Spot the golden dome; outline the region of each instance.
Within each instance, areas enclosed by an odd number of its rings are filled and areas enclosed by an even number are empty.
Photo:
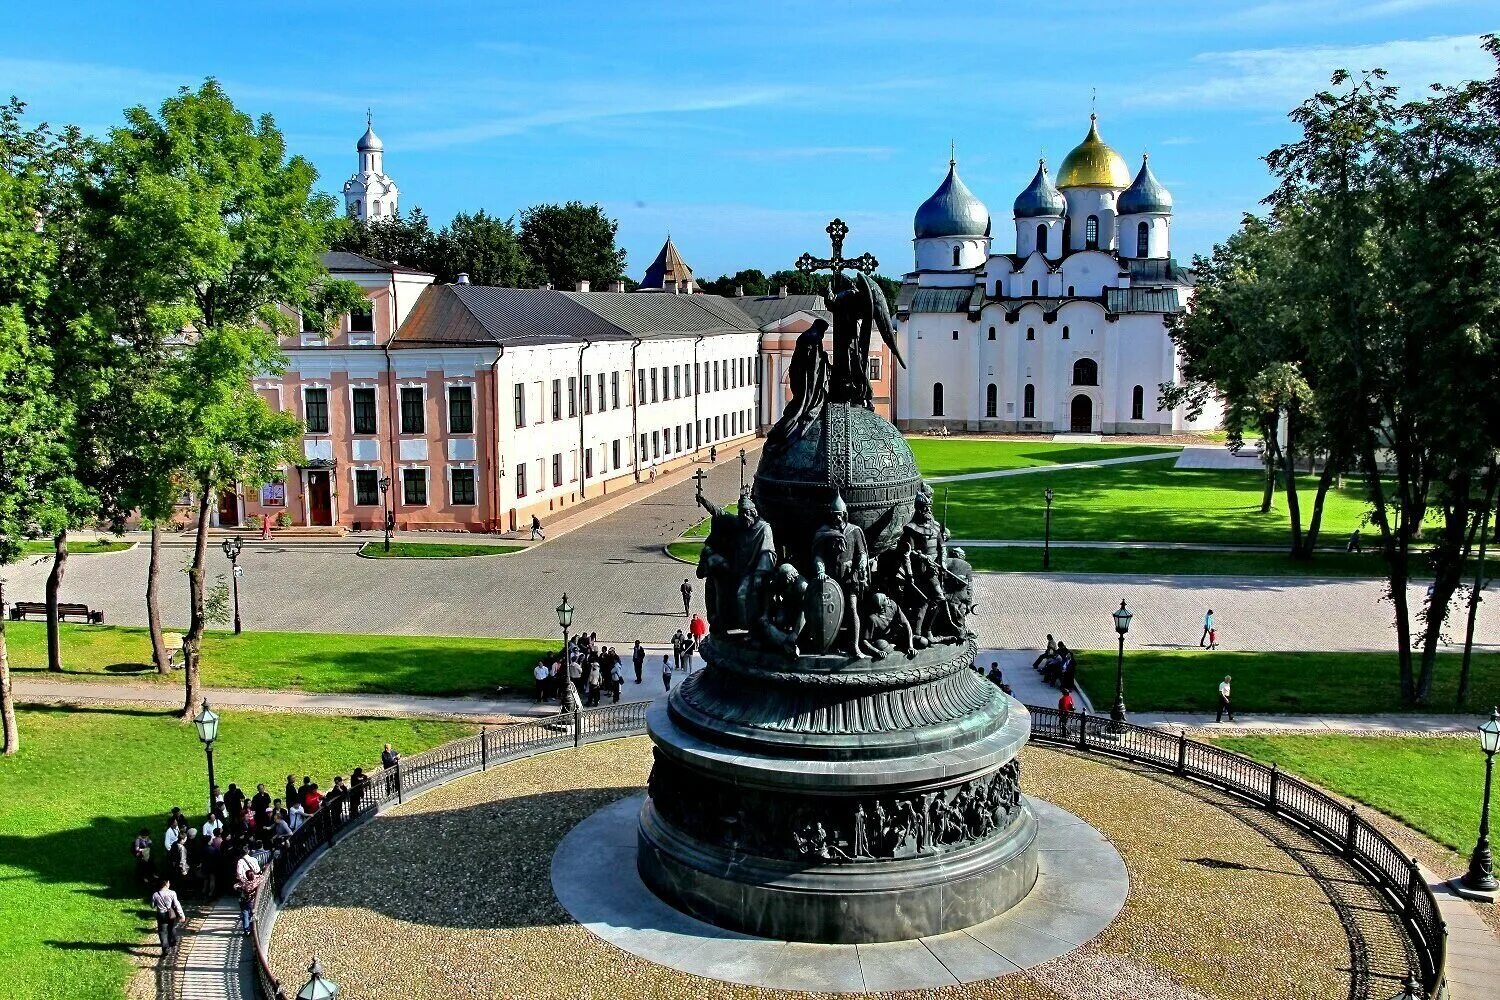
[[[1125,161],[1119,154],[1102,141],[1097,130],[1097,115],[1091,115],[1090,129],[1085,139],[1064,158],[1058,174],[1057,187],[1061,189],[1073,187],[1095,187],[1125,189],[1131,184],[1131,174]]]

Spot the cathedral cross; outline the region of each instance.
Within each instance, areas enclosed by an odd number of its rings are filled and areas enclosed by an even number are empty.
[[[805,273],[825,269],[838,273],[850,268],[867,273],[874,273],[879,266],[878,261],[873,255],[867,252],[856,258],[850,259],[843,258],[843,244],[849,228],[841,219],[836,218],[825,228],[831,240],[832,252],[830,258],[817,258],[805,252],[795,262],[796,269]]]
[[[703,484],[707,477],[706,473],[701,468],[691,477],[696,481],[697,487],[697,494],[699,497],[703,496]]]

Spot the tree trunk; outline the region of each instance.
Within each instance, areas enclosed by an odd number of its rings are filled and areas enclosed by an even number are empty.
[[[1478,607],[1482,599],[1481,595],[1484,584],[1484,567],[1487,551],[1489,518],[1494,501],[1494,485],[1488,494],[1479,532],[1479,551],[1474,585],[1470,595],[1465,638],[1457,691],[1456,705],[1461,711],[1465,706],[1470,679],[1471,657]],[[0,648],[0,657],[3,657],[3,648]]]
[[[170,673],[169,652],[166,648],[163,636],[159,602],[159,583],[161,548],[161,531],[158,523],[153,521],[152,525],[146,594],[146,604],[149,631],[153,652],[153,660],[158,673],[165,674]]]
[[[15,755],[19,749],[18,731],[12,692],[5,627],[5,616],[0,612],[0,722],[3,722],[3,741],[0,741],[0,753],[7,755]],[[0,576],[0,608],[4,608],[4,579]]]
[[[58,599],[65,572],[68,553],[68,532],[65,527],[54,538],[54,554],[52,566],[46,583],[48,670],[54,672],[63,671],[60,649]]]
[[[1302,542],[1302,558],[1310,559],[1314,557],[1316,544],[1319,534],[1327,492],[1333,484],[1336,476],[1335,465],[1332,454],[1330,454],[1320,477],[1314,499],[1312,512]]]
[[[1276,472],[1273,458],[1270,451],[1266,449],[1263,453],[1265,472],[1263,492],[1260,511],[1263,514],[1270,513],[1272,506],[1275,486]]]
[[[200,482],[194,554],[189,573],[190,605],[190,622],[182,647],[185,683],[185,701],[181,716],[184,721],[189,721],[194,717],[201,694],[199,675],[200,644],[205,627],[205,598],[204,583],[211,489],[208,483]]]

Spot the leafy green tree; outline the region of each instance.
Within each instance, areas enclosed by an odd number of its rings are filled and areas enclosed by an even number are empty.
[[[829,278],[828,273],[814,274],[792,269],[774,271],[767,279],[769,287],[768,294],[777,294],[783,285],[787,288],[789,295],[820,295],[825,292]]]
[[[287,157],[283,137],[269,116],[254,120],[237,109],[215,80],[208,80],[196,91],[184,88],[154,115],[141,106],[126,111],[126,125],[112,131],[104,155],[99,203],[110,223],[106,257],[130,271],[142,291],[116,315],[137,311],[153,321],[126,328],[144,338],[160,338],[166,330],[182,331],[158,348],[163,358],[158,377],[141,396],[155,403],[158,418],[146,425],[173,437],[145,456],[169,456],[194,494],[197,532],[189,576],[190,624],[183,646],[185,685],[184,719],[192,716],[200,697],[199,650],[206,621],[204,576],[209,515],[216,491],[237,485],[258,485],[274,477],[291,457],[302,428],[290,414],[272,412],[251,386],[251,378],[284,370],[276,336],[291,331],[287,307],[311,316],[336,316],[360,305],[364,297],[355,285],[331,280],[319,258],[345,226],[330,197],[313,192],[317,173],[303,157]]]
[[[602,288],[624,276],[627,254],[616,245],[618,223],[606,215],[600,206],[571,201],[565,204],[545,204],[528,207],[520,215],[520,243],[527,257],[534,262],[544,279],[560,290],[572,290],[580,280],[589,280],[594,288]]]
[[[359,253],[377,260],[396,263],[438,275],[441,280],[452,280],[439,274],[444,261],[439,235],[422,209],[417,208],[408,214],[400,213],[374,220],[348,220],[336,237],[331,248]]]
[[[439,281],[455,281],[459,273],[467,273],[474,284],[508,287],[533,287],[542,281],[542,273],[521,246],[518,235],[511,221],[497,218],[481,210],[472,214],[460,213],[438,234],[435,273]]]

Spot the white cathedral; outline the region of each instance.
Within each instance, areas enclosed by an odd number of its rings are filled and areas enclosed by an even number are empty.
[[[367,128],[357,144],[358,170],[343,186],[346,209],[351,218],[361,221],[383,219],[397,214],[399,191],[394,181],[383,170],[383,143],[374,131],[371,116],[367,115]]]
[[[915,270],[905,276],[895,311],[899,342],[909,368],[899,380],[897,411],[902,428],[1008,432],[1156,434],[1215,428],[1221,415],[1212,407],[1190,423],[1185,412],[1159,409],[1159,385],[1177,379],[1177,354],[1166,328],[1167,317],[1188,307],[1194,279],[1169,253],[1173,200],[1144,159],[1133,180],[1124,159],[1101,139],[1093,115],[1087,137],[1064,158],[1055,184],[1043,160],[1031,182],[1014,201],[1015,253],[992,252],[991,214],[959,178],[954,160],[941,186],[918,208],[914,222]]]

